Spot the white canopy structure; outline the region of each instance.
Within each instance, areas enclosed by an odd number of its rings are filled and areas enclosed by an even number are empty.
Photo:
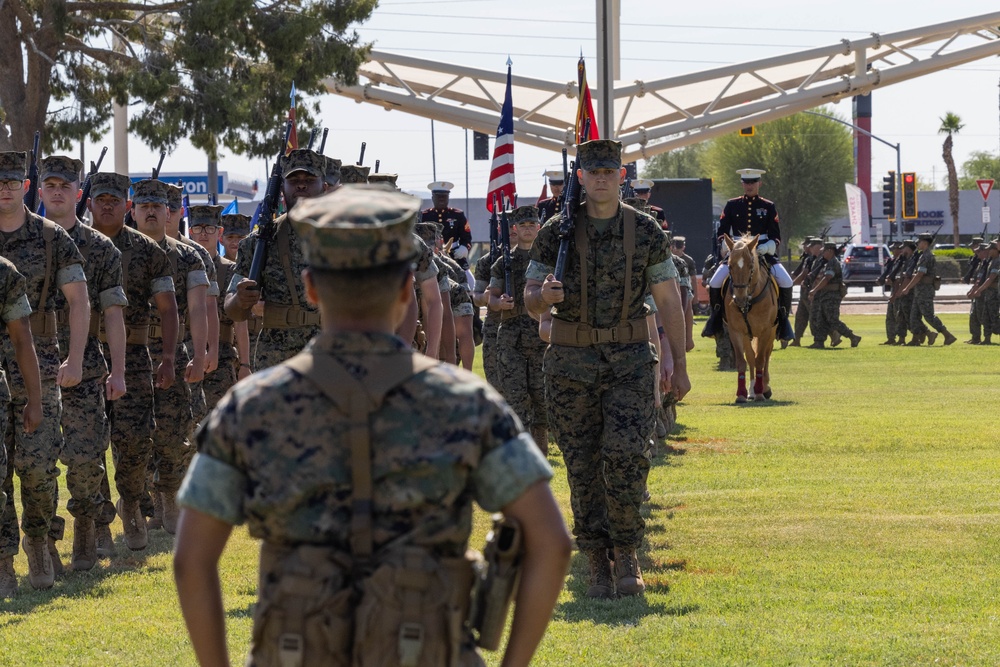
[[[772,120],[941,70],[1000,55],[1000,11],[989,14],[857,40],[843,40],[833,45],[652,81],[615,82],[610,96],[601,93],[607,61],[598,63],[598,83],[592,90],[603,136],[608,136],[606,120],[599,118],[603,110],[613,109],[613,136],[624,143],[624,162],[649,157],[748,126]],[[350,87],[329,78],[327,88],[335,94],[490,134],[495,133],[507,74],[373,50],[369,61],[360,68],[361,83]],[[516,140],[555,151],[575,148],[573,131],[579,90],[576,81],[552,81],[522,76],[512,77]],[[615,52],[616,25],[599,30],[605,53]],[[600,18],[602,0],[597,0]]]

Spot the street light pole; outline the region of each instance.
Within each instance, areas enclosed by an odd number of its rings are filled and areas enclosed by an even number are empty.
[[[897,160],[896,181],[896,197],[895,216],[897,221],[900,226],[902,225],[902,191],[901,152],[899,143],[893,144],[854,124],[832,116],[812,111],[804,111],[803,113],[817,116],[831,120],[852,128],[892,148],[896,151]],[[891,225],[890,227],[890,243],[893,239]],[[866,187],[870,189],[870,182]]]

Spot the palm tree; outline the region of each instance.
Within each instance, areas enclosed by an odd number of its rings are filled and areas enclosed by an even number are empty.
[[[952,153],[953,143],[952,136],[960,131],[964,126],[959,116],[951,112],[947,112],[945,117],[941,118],[941,125],[938,132],[947,136],[943,144],[942,155],[947,168],[948,176],[949,205],[953,223],[953,243],[956,248],[960,246],[959,235],[959,190],[957,173]]]

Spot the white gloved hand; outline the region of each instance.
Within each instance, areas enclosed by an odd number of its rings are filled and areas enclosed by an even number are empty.
[[[460,260],[464,259],[468,257],[468,248],[461,244],[457,242],[453,244],[452,251],[452,255],[455,260]]]
[[[730,252],[729,246],[724,242],[720,240],[719,244],[719,248],[720,254],[723,259],[727,258]]]
[[[764,243],[758,243],[756,249],[758,254],[763,255],[773,255],[776,250],[776,244],[774,240],[770,240]]]

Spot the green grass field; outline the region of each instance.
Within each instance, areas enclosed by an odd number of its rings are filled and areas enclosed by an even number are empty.
[[[712,347],[701,339],[688,361],[694,389],[679,411],[679,429],[669,440],[674,452],[658,457],[651,472],[646,543],[640,554],[647,585],[646,598],[595,602],[584,597],[586,560],[577,553],[536,665],[1000,665],[1000,451],[994,413],[999,349],[967,346],[904,348],[878,346],[885,336],[881,316],[853,316],[845,321],[865,338],[858,349],[776,351],[772,361],[773,401],[734,407],[736,374],[717,372]],[[68,573],[51,591],[34,592],[22,576],[20,596],[0,604],[0,665],[193,665],[172,583],[169,536],[155,530],[147,553],[129,556],[115,524],[120,557],[85,574]],[[222,563],[233,663],[241,664],[248,640],[256,580],[256,547],[243,529],[237,530]],[[565,471],[556,454],[554,490],[568,513]],[[961,341],[967,336],[964,316],[942,317]],[[482,515],[472,544],[481,545],[486,523]],[[67,530],[62,559],[68,562],[71,540]],[[23,554],[15,560],[19,574],[27,574]]]

